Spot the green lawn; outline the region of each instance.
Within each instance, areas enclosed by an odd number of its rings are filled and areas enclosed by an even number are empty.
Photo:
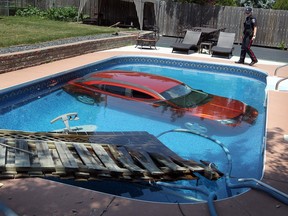
[[[59,39],[74,37],[79,36],[93,35],[107,33],[115,33],[118,29],[113,28],[89,25],[86,25],[78,23],[55,21],[40,18],[36,17],[28,17],[6,16],[2,16],[0,19],[0,47],[7,47],[16,45],[31,44]]]

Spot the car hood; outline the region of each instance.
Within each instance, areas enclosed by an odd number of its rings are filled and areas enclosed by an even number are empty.
[[[222,97],[218,96],[213,96],[208,103],[207,103],[197,106],[193,108],[189,108],[189,112],[192,112],[193,114],[194,115],[202,118],[206,118],[215,120],[219,120],[232,119],[244,114],[246,110],[246,104],[245,104],[240,101],[232,99]]]
[[[240,101],[219,96],[213,95],[198,91],[194,91],[187,95],[177,98],[172,99],[167,101],[172,107],[185,111],[193,115],[201,118],[205,118],[215,120],[223,120],[236,118],[244,114],[246,110],[247,105]]]

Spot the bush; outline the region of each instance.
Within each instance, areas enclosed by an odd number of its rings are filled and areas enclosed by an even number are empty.
[[[15,14],[17,16],[29,17],[27,16],[44,16],[45,13],[39,9],[35,7],[31,6],[26,7],[28,8],[18,9]]]
[[[275,2],[273,6],[273,9],[280,10],[288,10],[288,4],[287,0],[279,0],[275,1]]]
[[[52,19],[50,20],[65,21],[77,21],[78,11],[76,7],[63,7],[61,8],[52,8],[47,10],[47,18]]]
[[[76,7],[68,7],[52,8],[45,11],[42,11],[35,7],[29,6],[26,8],[22,9],[18,9],[16,12],[16,16],[26,16],[24,17],[33,16],[38,16],[43,18],[47,18],[52,20],[61,21],[77,21],[78,11]]]

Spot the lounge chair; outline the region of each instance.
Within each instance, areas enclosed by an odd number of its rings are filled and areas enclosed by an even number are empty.
[[[193,49],[196,50],[198,49],[197,45],[198,45],[200,39],[201,33],[202,32],[194,31],[189,31],[188,29],[182,41],[178,42],[175,43],[170,46],[174,49],[172,49],[172,53],[175,51],[185,52],[189,53],[189,51]]]
[[[233,45],[234,43],[235,37],[235,33],[221,32],[220,32],[218,40],[216,46],[212,47],[211,52],[212,52],[212,56],[217,55],[223,55],[228,57],[229,58],[230,58],[230,54],[231,56],[234,49]]]

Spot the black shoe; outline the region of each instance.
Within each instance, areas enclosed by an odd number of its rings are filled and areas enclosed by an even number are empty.
[[[235,63],[240,64],[244,64],[244,61],[238,60],[240,61],[235,61]]]
[[[252,66],[258,62],[258,60],[254,60],[256,61],[253,61],[248,65]]]

